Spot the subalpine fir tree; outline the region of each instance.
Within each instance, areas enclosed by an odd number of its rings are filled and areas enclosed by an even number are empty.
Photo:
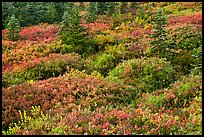
[[[167,58],[168,56],[168,51],[169,53],[168,44],[166,41],[166,39],[167,33],[165,29],[167,23],[165,15],[163,13],[163,9],[161,8],[159,8],[153,19],[153,25],[154,31],[152,35],[151,34],[150,38],[154,38],[154,41],[150,42],[151,47],[151,51],[150,54],[152,55],[156,55],[158,57],[165,58],[169,59]]]
[[[51,2],[47,4],[47,7],[46,14],[45,14],[47,18],[47,23],[48,21],[51,25],[52,24],[57,21],[57,11],[56,11],[54,3]]]
[[[56,11],[57,15],[56,14],[57,18],[56,22],[61,22],[62,21],[63,13],[64,12],[66,7],[66,3],[64,2],[53,2],[53,3],[55,6]]]
[[[106,2],[96,2],[96,11],[97,15],[101,15],[105,14],[106,10]]]
[[[110,16],[115,12],[115,6],[116,6],[115,2],[107,2],[106,6],[107,4],[107,9],[106,13],[109,17]]]
[[[96,2],[90,2],[88,8],[87,9],[89,13],[88,14],[86,21],[89,23],[96,20],[97,17],[96,14],[97,7],[95,6],[97,6]]]
[[[5,29],[10,19],[9,17],[10,17],[15,13],[16,9],[14,6],[14,3],[12,2],[2,2],[2,29]]]
[[[19,36],[20,28],[19,22],[17,18],[16,19],[14,14],[13,14],[10,19],[6,27],[8,29],[8,33],[7,33],[9,40],[15,41],[18,40],[20,35]]]
[[[82,27],[79,25],[81,24],[80,17],[78,12],[78,8],[73,2],[69,2],[68,4],[68,8],[65,12],[63,16],[63,19],[61,23],[60,29],[57,35],[60,40],[62,40],[62,44],[69,45],[73,48],[74,51],[72,52],[76,52],[85,56],[85,55],[87,52],[86,50],[87,46],[86,42],[88,41],[86,37],[88,35],[83,33],[84,31]]]
[[[127,2],[121,2],[120,11],[121,15],[122,14],[126,13],[127,9],[127,4],[128,6]]]
[[[130,8],[137,9],[139,6],[138,2],[132,2],[130,6]]]

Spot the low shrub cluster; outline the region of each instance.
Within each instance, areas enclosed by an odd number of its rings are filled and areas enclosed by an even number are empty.
[[[147,109],[152,113],[158,114],[159,113],[164,113],[168,115],[171,115],[180,119],[180,123],[176,123],[181,127],[176,129],[181,132],[178,134],[198,134],[202,132],[201,125],[202,118],[201,117],[202,105],[200,101],[203,99],[201,99],[202,93],[202,85],[201,87],[202,80],[201,76],[197,75],[193,75],[191,74],[188,76],[184,76],[179,80],[177,82],[173,83],[171,87],[165,89],[157,90],[151,93],[144,93],[141,98],[137,101],[142,103],[138,104],[139,107],[140,105],[141,109]],[[188,129],[188,131],[186,130],[184,129]],[[158,108],[160,109],[155,109]]]
[[[84,64],[86,63],[85,62],[79,55],[71,54],[62,55],[60,54],[50,54],[49,57],[40,58],[29,62],[25,62],[23,65],[22,63],[20,68],[18,67],[13,70],[14,71],[8,72],[3,74],[2,79],[2,85],[3,87],[7,87],[11,85],[14,85],[22,83],[28,80],[41,80],[46,79],[52,77],[56,77],[63,74],[67,71],[67,69],[73,68],[81,70],[85,69]]]
[[[175,27],[168,27],[168,31],[169,35],[167,36],[168,38],[168,45],[170,56],[168,57],[171,63],[175,68],[177,72],[179,72],[183,74],[189,74],[192,69],[196,66],[198,60],[199,59],[193,56],[194,52],[199,49],[199,48],[202,44],[202,32],[200,31],[200,27],[195,26],[193,25],[185,24]]]
[[[56,51],[51,49],[53,48],[50,47],[55,47],[55,46],[60,44],[60,41],[51,41],[48,43],[45,42],[47,41],[32,41],[32,42],[28,40],[20,41],[11,42],[13,41],[7,41],[3,40],[2,43],[3,54],[2,55],[2,73],[6,72],[7,71],[12,71],[15,66],[19,66],[25,62],[29,62],[30,60],[34,60],[37,58],[47,57],[49,54],[50,53],[59,53]]]
[[[128,47],[131,47],[128,45],[122,44],[122,43],[117,45],[111,46],[107,46],[104,51],[104,53],[110,54],[114,55],[116,64],[117,64],[123,60],[125,60],[140,56],[140,53],[136,51],[134,51]]]
[[[96,60],[92,61],[90,64],[89,69],[91,69],[91,71],[97,71],[105,76],[107,75],[109,71],[113,69],[116,65],[117,64],[116,59],[114,55],[110,54],[103,53],[103,54],[97,56]]]
[[[83,51],[82,52],[83,46],[77,46],[65,44],[59,43],[56,44],[51,45],[53,46],[49,46],[49,49],[51,53],[61,53],[63,54],[72,53],[76,52],[74,53],[81,53],[81,54],[83,53],[90,54],[94,53],[94,48],[92,48],[92,45],[86,46],[85,45],[86,49]],[[88,51],[90,52],[87,52]]]
[[[194,67],[193,63],[194,64],[198,64],[196,62],[196,58],[192,56],[192,55],[191,51],[183,50],[185,51],[181,51],[178,55],[177,53],[174,57],[172,57],[170,61],[171,61],[171,63],[174,67],[178,74],[180,73],[181,74],[189,74]]]
[[[201,4],[202,3],[196,2],[181,2],[183,3],[178,2],[174,3],[170,2],[170,4],[169,4],[164,7],[165,9],[165,13],[170,15],[171,16],[179,16],[190,15],[194,14],[199,11],[200,11],[201,7],[202,7]]]
[[[113,89],[122,91],[120,85],[117,89],[110,87],[108,83],[81,73],[79,73],[78,78],[73,78],[74,74],[67,74],[66,77],[56,78],[48,79],[50,80],[36,82],[32,86],[27,84],[32,91],[28,90],[24,91],[26,86],[25,85],[13,87],[9,89],[3,90],[3,97],[11,97],[15,100],[18,98],[12,94],[15,90],[20,96],[19,101],[33,102],[36,98],[29,96],[28,92],[32,92],[32,96],[37,96],[37,93],[41,95],[39,101],[33,105],[39,107],[34,107],[28,102],[28,106],[21,108],[17,107],[17,102],[10,106],[20,110],[21,111],[15,111],[19,119],[13,127],[6,131],[3,130],[3,134],[46,135],[44,134],[51,135],[55,134],[60,135],[74,134],[87,135],[123,135],[177,135],[181,134],[188,135],[192,134],[196,135],[202,133],[202,118],[201,89],[202,91],[201,83],[202,79],[201,76],[191,75],[176,82],[171,87],[150,93],[143,93],[136,104],[132,105],[124,106],[122,110],[118,107],[114,108],[113,105],[117,102],[108,101],[108,96],[102,96],[106,92],[110,99],[114,97],[108,94],[114,92]],[[14,112],[10,111],[3,111],[3,117],[6,113],[9,117]],[[99,102],[100,99],[105,97],[107,100],[105,104]],[[94,96],[92,91],[98,91],[98,95]],[[54,82],[62,86],[57,89],[58,85],[54,86]],[[75,93],[70,88],[77,88]],[[48,96],[52,96],[50,101],[47,98]],[[76,85],[80,81],[83,85]],[[80,97],[75,97],[80,92]],[[7,98],[7,103],[12,102]],[[80,104],[72,105],[77,102]],[[67,84],[66,88],[62,87]],[[107,103],[111,103],[107,107]],[[123,94],[126,92],[120,92]],[[17,117],[13,118],[17,120]],[[96,81],[98,81],[96,86]],[[80,101],[85,101],[80,103]]]
[[[40,24],[36,26],[25,27],[20,30],[20,36],[18,41],[9,41],[7,34],[8,30],[2,30],[2,135],[9,135],[111,135],[198,135],[202,134],[202,34],[202,11],[201,13],[202,6],[200,2],[161,2],[157,3],[153,2],[127,3],[116,2],[115,5],[116,14],[109,13],[108,15],[99,15],[88,24],[86,20],[87,15],[94,15],[93,11],[85,9],[90,3],[68,3],[68,8],[64,14],[62,24]],[[102,9],[101,5],[111,7],[108,3],[98,3],[91,3],[99,6],[96,10]],[[50,12],[57,7],[50,3],[49,10]],[[10,3],[3,3],[8,6]]]
[[[185,50],[193,50],[194,48],[198,48],[202,43],[202,35],[201,28],[193,25],[183,24],[185,25],[181,25],[174,27],[168,27],[168,36],[167,36],[169,44],[170,43],[172,43],[171,48],[175,49],[176,50],[180,49]]]
[[[201,76],[197,75],[193,75],[191,74],[188,76],[184,76],[174,83],[170,87],[163,89],[153,91],[155,92],[149,93],[145,93],[142,95],[143,97],[139,99],[139,102],[143,102],[141,106],[143,108],[149,108],[155,113],[162,112],[166,112],[167,108],[169,110],[171,110],[170,114],[178,115],[179,113],[178,109],[183,109],[183,107],[188,108],[186,107],[190,107],[191,103],[194,99],[196,97],[201,97],[202,93],[201,91],[202,89],[202,85],[201,87],[202,80]],[[155,109],[153,108],[161,108],[159,107],[163,107],[163,109]],[[145,104],[144,102],[145,100]]]
[[[99,34],[99,35],[94,36],[93,39],[95,45],[95,49],[98,53],[98,51],[103,51],[104,50],[106,46],[111,45],[115,45],[116,44],[116,40],[114,36],[108,35]]]
[[[109,72],[109,74],[107,78],[114,81],[118,81],[127,84],[133,85],[139,87],[142,91],[146,92],[150,92],[156,89],[160,89],[170,86],[168,85],[176,80],[175,73],[176,75],[176,73],[174,69],[170,64],[171,63],[167,62],[163,59],[156,58],[152,57],[153,58],[146,58],[144,57],[140,59],[130,59],[132,60],[125,61],[118,65],[116,68]]]
[[[100,32],[104,30],[107,30],[111,28],[111,26],[109,26],[109,25],[105,23],[95,22],[96,23],[82,24],[80,25],[88,29],[91,35],[92,34],[98,34],[96,33]]]
[[[19,114],[17,114],[18,110],[31,110],[31,106],[36,105],[34,106],[40,105],[43,111],[51,109],[58,109],[63,108],[63,111],[67,112],[72,110],[72,108],[78,105],[82,108],[88,108],[93,111],[99,107],[107,105],[117,106],[117,104],[127,104],[131,102],[131,100],[137,98],[137,90],[130,86],[107,81],[96,78],[92,76],[88,76],[84,74],[75,76],[76,72],[72,72],[70,75],[69,73],[62,77],[52,78],[46,80],[34,82],[26,82],[20,85],[13,86],[8,88],[7,89],[3,88],[2,93],[3,100],[2,113],[2,120],[3,128],[7,127],[9,123],[15,122],[20,119]]]
[[[56,39],[56,33],[58,32],[59,28],[60,27],[55,24],[50,25],[48,24],[41,24],[37,26],[33,26],[24,28],[20,31],[20,35],[22,40],[37,41],[43,41],[47,39],[50,41],[52,41]]]
[[[179,17],[174,17],[169,19],[168,21],[168,25],[173,25],[177,23],[186,23],[193,24],[202,25],[202,13],[195,13],[197,14],[190,15]]]
[[[32,60],[39,57],[43,57],[47,56],[50,52],[51,51],[47,48],[49,45],[50,44],[46,45],[42,43],[31,43],[28,41],[23,41],[25,42],[13,43],[7,43],[9,44],[3,42],[3,47],[9,51],[10,52],[4,52],[3,55],[4,55],[2,59],[3,60],[3,64],[1,65],[7,64],[11,65],[13,64],[17,64],[21,62]],[[21,48],[20,46],[21,44]],[[25,51],[26,49],[26,53]]]

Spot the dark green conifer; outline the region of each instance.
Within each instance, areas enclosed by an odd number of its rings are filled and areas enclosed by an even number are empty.
[[[164,16],[162,8],[159,8],[153,19],[152,23],[153,23],[154,32],[153,33],[150,37],[150,38],[154,38],[154,39],[150,44],[152,49],[151,50],[152,56],[153,54],[159,57],[163,57],[163,58],[167,57],[168,51],[169,51],[167,47],[168,47],[168,42],[167,44],[166,39],[167,33],[165,29],[167,23],[165,15]]]
[[[9,40],[15,41],[18,40],[20,35],[19,36],[20,28],[19,22],[17,18],[16,19],[14,14],[13,14],[10,19],[7,25],[8,33],[7,32]]]

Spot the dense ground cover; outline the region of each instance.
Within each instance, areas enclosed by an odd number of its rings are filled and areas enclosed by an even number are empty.
[[[57,34],[60,24],[40,24],[36,26],[23,27],[20,31],[20,36],[18,41],[9,41],[6,35],[7,30],[2,30],[2,134],[13,135],[23,135],[55,134],[59,135],[76,134],[111,134],[134,135],[176,135],[180,134],[187,135],[198,135],[202,134],[202,51],[202,7],[199,3],[193,2],[175,2],[173,3],[165,2],[155,3],[151,8],[145,3],[140,3],[140,6],[147,6],[146,9],[145,13],[136,14],[132,8],[128,13],[109,16],[101,15],[93,22],[89,23],[85,21],[83,17],[81,26],[88,35],[88,38],[91,42],[90,50],[86,57],[81,56],[78,48],[72,45],[66,44],[62,44],[62,41],[57,39]],[[161,51],[155,51],[159,54],[150,54],[155,47],[149,43],[160,38],[151,38],[150,36],[155,33],[151,20],[159,7],[163,7],[167,20],[166,26],[162,29],[166,30],[165,45],[166,54],[164,58],[159,57]],[[86,16],[86,11],[79,13]],[[160,41],[157,46],[163,44]],[[150,15],[148,11],[153,11]]]

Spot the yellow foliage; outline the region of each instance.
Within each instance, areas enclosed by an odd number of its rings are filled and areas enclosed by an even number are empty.
[[[98,35],[95,37],[95,41],[96,43],[101,45],[109,43],[113,43],[114,41],[114,36],[108,35],[104,36],[106,35]]]
[[[116,53],[114,52],[120,53],[124,53],[127,49],[124,44],[118,44],[120,45],[110,46],[105,47],[105,52],[108,53]]]
[[[130,30],[130,28],[127,24],[126,26],[124,22],[122,22],[120,26],[116,27],[115,30],[119,32],[121,31],[124,32],[122,31],[126,31]]]
[[[101,75],[101,73],[97,71],[93,71],[92,73],[91,71],[91,75],[101,79],[105,78]]]
[[[26,81],[30,84],[33,84],[35,82],[32,80]]]

